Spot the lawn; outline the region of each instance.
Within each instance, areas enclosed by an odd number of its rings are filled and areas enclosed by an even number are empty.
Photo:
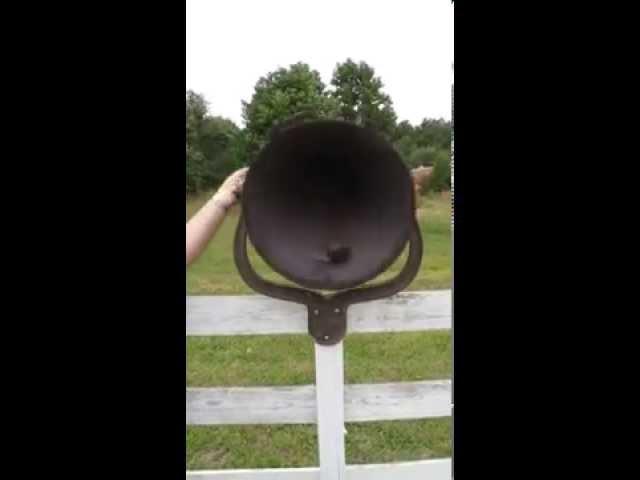
[[[314,380],[314,360],[312,339],[304,335],[283,335],[277,336],[221,337],[188,337],[187,385],[195,387],[218,386],[282,385],[312,384]],[[192,426],[187,430],[187,465],[189,469],[256,468],[318,465],[315,425],[274,425],[270,426]],[[382,334],[350,334],[345,339],[345,382],[350,383],[367,383],[451,378],[451,334],[447,331]],[[447,457],[451,455],[451,418],[413,421],[367,422],[347,425],[346,447],[347,463],[373,463]],[[431,195],[423,199],[419,215],[425,250],[421,270],[407,290],[447,289],[451,287],[450,197],[446,195]],[[233,237],[238,213],[232,211],[215,238],[200,258],[188,269],[186,292],[190,295],[252,294],[237,274],[233,260]],[[282,280],[251,250],[252,263],[261,274],[273,280]],[[188,218],[206,201],[207,194],[187,201]],[[401,267],[401,258],[382,278],[392,275]]]

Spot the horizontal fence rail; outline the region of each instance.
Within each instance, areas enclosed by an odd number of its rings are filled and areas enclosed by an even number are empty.
[[[451,458],[379,464],[345,465],[342,422],[357,422],[445,417],[452,416],[452,383],[450,379],[412,382],[343,385],[343,353],[341,344],[332,347],[316,346],[316,385],[285,386],[186,388],[187,425],[296,424],[318,424],[320,458],[322,467],[187,471],[187,480],[318,480],[329,479],[366,480],[424,479],[443,480],[452,478]],[[304,306],[255,295],[243,296],[187,296],[187,336],[207,336],[307,334],[307,312]],[[348,333],[418,331],[448,329],[452,327],[451,290],[404,292],[386,299],[349,306],[347,322]]]
[[[312,424],[317,422],[316,394],[314,385],[289,387],[243,387],[221,388],[187,388],[187,425],[272,424]],[[451,380],[438,380],[432,381],[345,385],[344,400],[345,422],[355,422],[443,417],[451,415]]]
[[[358,465],[346,465],[346,480],[410,480],[451,479],[451,459],[434,459],[410,462]],[[239,480],[243,479],[252,480],[320,480],[319,467],[304,468],[253,469],[239,470],[191,471],[187,473],[187,479],[194,480]]]
[[[242,296],[187,296],[187,336],[209,336],[289,334],[302,334],[308,332],[307,313],[305,306],[257,295],[246,295]],[[451,290],[438,291],[406,292],[385,299],[349,306],[347,327],[348,333],[417,331],[451,328]]]

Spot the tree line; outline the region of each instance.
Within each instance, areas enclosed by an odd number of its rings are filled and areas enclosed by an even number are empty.
[[[204,96],[189,90],[186,94],[187,193],[192,194],[215,188],[235,169],[249,164],[266,142],[272,129],[295,116],[312,119],[340,119],[376,129],[390,140],[408,167],[433,166],[434,171],[428,190],[442,191],[450,188],[451,123],[442,119],[425,119],[415,127],[405,120],[398,122],[391,98],[384,91],[384,84],[367,63],[348,59],[336,66],[329,87],[323,83],[318,72],[301,62],[269,73],[257,81],[251,100],[242,102],[242,115],[245,125],[242,129],[232,121],[212,114]]]

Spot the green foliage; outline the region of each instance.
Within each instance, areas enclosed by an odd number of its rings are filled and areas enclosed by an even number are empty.
[[[399,140],[403,138],[413,138],[414,132],[414,128],[406,119],[397,125],[395,129],[392,137],[394,141]]]
[[[226,176],[239,166],[238,159],[232,146],[236,138],[240,135],[240,131],[234,123],[228,119],[208,115],[208,106],[203,96],[188,90],[186,98],[186,114],[187,120],[186,129],[187,151],[187,160],[186,164],[187,176],[186,183],[187,193],[192,194],[211,188],[223,181]]]
[[[208,114],[208,104],[203,96],[192,91],[187,91],[187,123],[186,128],[187,150],[187,193],[193,194],[215,188],[234,170],[250,163],[267,140],[274,128],[293,119],[339,118],[378,130],[390,139],[409,168],[431,165],[435,167],[431,189],[442,190],[450,186],[449,159],[452,129],[451,123],[442,119],[424,119],[417,127],[405,120],[396,124],[396,117],[391,98],[383,92],[383,83],[369,64],[348,59],[336,65],[331,82],[331,91],[327,90],[318,73],[302,62],[270,72],[257,81],[251,100],[242,104],[245,128],[241,129],[228,119]]]
[[[415,144],[413,140],[410,136],[404,136],[395,142],[394,145],[395,148],[401,156],[407,165],[410,166],[409,159],[412,153],[416,149]]]
[[[382,91],[383,84],[380,78],[375,76],[375,70],[365,62],[356,63],[348,58],[345,62],[338,64],[333,74],[331,84],[334,88],[330,95],[338,101],[339,114],[340,118],[364,126],[373,128],[391,137],[395,130],[396,116],[390,97]]]
[[[393,134],[394,146],[408,167],[413,168],[424,166],[434,166],[433,175],[423,192],[440,191],[451,189],[451,170],[450,166],[451,138],[451,123],[441,119],[424,119],[419,125],[414,127],[407,121],[400,122],[396,127]]]
[[[204,182],[204,178],[206,170],[204,156],[200,150],[187,145],[187,151],[186,168],[187,172],[186,179],[186,189],[188,194],[192,194],[203,190],[205,186]]]
[[[437,191],[450,190],[451,186],[450,152],[445,150],[438,150],[435,161],[433,174],[429,184],[428,190],[433,191]]]
[[[196,139],[198,131],[205,116],[206,116],[208,107],[207,103],[202,95],[189,90],[186,95],[187,134],[187,140],[189,144]]]
[[[233,136],[230,143],[228,151],[230,158],[234,159],[235,167],[239,168],[248,164],[248,135],[246,129],[242,129],[237,131]]]
[[[440,151],[434,146],[427,147],[419,147],[412,151],[409,157],[408,164],[411,168],[422,166],[430,166],[435,165],[437,157]]]
[[[442,119],[424,119],[418,127],[414,131],[414,139],[418,147],[433,146],[440,149],[450,150],[451,142],[451,123]]]
[[[325,87],[318,72],[312,69],[306,64],[300,62],[287,68],[281,68],[259,79],[250,102],[242,102],[243,108],[243,118],[246,124],[246,143],[247,153],[249,160],[264,145],[272,128],[296,115],[304,114],[308,118],[335,118],[337,111],[337,103],[325,93]]]
[[[405,121],[398,124],[394,131],[394,146],[407,166],[412,169],[421,166],[434,166],[434,172],[429,184],[423,192],[450,190],[450,164],[451,136],[452,132],[451,123],[441,119],[425,119],[415,128]]]

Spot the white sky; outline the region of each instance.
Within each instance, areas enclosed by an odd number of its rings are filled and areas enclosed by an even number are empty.
[[[306,63],[319,72],[324,83],[328,85],[336,64],[350,57],[355,61],[364,61],[373,67],[384,83],[384,91],[391,96],[399,121],[406,120],[416,125],[424,118],[451,118],[451,85],[453,77],[453,6],[449,0],[321,0],[187,0],[186,87],[206,96],[212,114],[229,118],[238,124],[243,124],[241,117],[241,100],[249,101],[258,78],[276,69],[301,61]]]

